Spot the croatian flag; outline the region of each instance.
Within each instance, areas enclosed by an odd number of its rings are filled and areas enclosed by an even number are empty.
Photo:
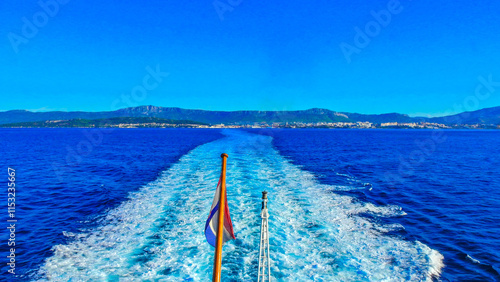
[[[219,180],[213,202],[208,219],[207,218],[205,229],[205,235],[208,242],[211,246],[216,247],[216,238],[219,220],[219,211],[220,207],[219,203],[221,190],[221,178]],[[227,203],[227,195],[224,195],[225,199],[224,212],[223,240],[223,244],[227,241],[235,239],[235,237]]]

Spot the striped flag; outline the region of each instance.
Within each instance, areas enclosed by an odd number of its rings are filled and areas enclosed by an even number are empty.
[[[211,246],[216,247],[216,239],[217,231],[219,220],[219,210],[220,206],[219,204],[220,200],[221,186],[221,179],[219,179],[216,191],[212,205],[209,216],[206,222],[205,231],[205,235],[208,242]],[[232,224],[227,203],[227,194],[224,195],[225,199],[224,210],[223,243],[236,238],[235,237]]]

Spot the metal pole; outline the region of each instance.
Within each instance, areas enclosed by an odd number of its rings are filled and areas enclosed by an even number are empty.
[[[224,218],[224,211],[226,196],[225,198],[226,192],[226,168],[228,155],[224,153],[221,155],[222,161],[221,184],[221,189],[219,197],[220,197],[219,203],[218,226],[216,238],[216,247],[214,259],[213,278],[212,282],[220,282],[221,278],[221,269],[222,255]]]
[[[271,281],[270,261],[269,242],[269,238],[268,221],[269,215],[267,207],[267,192],[264,190],[262,198],[262,207],[261,216],[262,220],[261,225],[260,243],[259,260],[258,281]]]

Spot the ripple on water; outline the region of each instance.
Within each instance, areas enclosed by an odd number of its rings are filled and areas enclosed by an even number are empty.
[[[439,275],[443,258],[438,252],[417,241],[410,241],[385,234],[402,226],[385,225],[362,215],[367,213],[374,217],[400,216],[404,213],[398,206],[378,206],[356,200],[350,196],[334,193],[336,187],[319,184],[313,175],[290,163],[273,148],[270,137],[235,131],[225,131],[225,138],[200,146],[188,153],[157,179],[131,194],[128,200],[109,212],[101,224],[81,237],[75,236],[69,244],[54,246],[54,256],[48,258],[40,270],[41,280],[66,281],[70,279],[113,280],[121,279],[135,281],[149,279],[209,281],[211,277],[213,250],[205,241],[203,231],[219,173],[221,151],[230,155],[228,166],[228,199],[237,239],[225,245],[223,261],[223,276],[238,281],[252,280],[256,277],[260,221],[259,214],[261,190],[269,191],[272,273],[277,281],[353,281],[374,280],[397,281],[407,280],[422,281]]]

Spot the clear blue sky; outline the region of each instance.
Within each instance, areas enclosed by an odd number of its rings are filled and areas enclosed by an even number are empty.
[[[67,0],[66,4],[58,4],[58,11],[46,11],[35,1],[1,1],[0,6],[0,32],[3,42],[0,46],[1,92],[0,110],[22,109],[39,110],[71,110],[98,111],[127,106],[120,98],[123,94],[130,98],[133,90],[137,99],[128,99],[128,104],[220,110],[293,110],[317,107],[340,111],[367,113],[397,112],[410,114],[440,115],[452,109],[454,104],[461,104],[474,93],[480,75],[500,82],[500,2],[495,0],[475,1],[455,1],[401,0],[385,27],[379,24],[380,31],[373,29],[370,42],[351,55],[349,63],[340,46],[343,42],[355,47],[356,26],[363,30],[374,17],[370,11],[378,12],[396,3],[392,1],[358,0],[281,1],[219,0],[219,9],[232,8],[224,12],[215,8],[213,0],[193,1],[122,1]],[[170,74],[159,83],[146,77],[149,90],[145,94],[139,91],[149,67]],[[500,106],[500,87],[489,98],[480,100],[478,108]],[[40,28],[35,32],[26,27],[23,16],[32,24],[36,20]],[[53,0],[40,0],[49,4]]]

